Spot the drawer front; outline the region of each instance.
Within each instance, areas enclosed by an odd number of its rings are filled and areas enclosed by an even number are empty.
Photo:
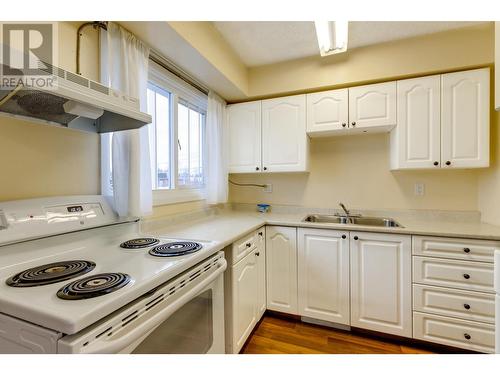
[[[236,264],[242,259],[251,251],[255,249],[257,245],[258,237],[257,230],[245,236],[233,243],[232,248],[232,264]]]
[[[443,317],[424,313],[414,312],[413,317],[414,328],[413,330],[415,339],[427,341],[486,353],[494,353],[495,349],[495,330],[494,326],[489,324],[472,322],[459,319]]]
[[[493,324],[495,323],[495,300],[494,295],[490,294],[475,292],[468,292],[460,290],[414,284],[413,289],[413,309],[417,311],[476,321]]]
[[[500,242],[480,240],[465,239],[442,237],[413,236],[413,255],[417,255],[433,257],[438,257],[456,259],[479,261],[488,262],[493,262],[493,257],[495,249],[500,249]]]
[[[456,288],[471,291],[478,291],[494,293],[493,284],[494,279],[493,264],[476,262],[472,262],[413,256],[413,280],[415,283]]]

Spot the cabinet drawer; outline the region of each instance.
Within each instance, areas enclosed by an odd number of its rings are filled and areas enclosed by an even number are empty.
[[[416,312],[414,312],[413,317],[414,328],[413,329],[415,339],[423,340],[470,350],[488,353],[493,353],[495,349],[495,330],[494,325],[479,323],[452,318],[444,317]]]
[[[488,262],[493,262],[494,250],[500,248],[500,242],[492,241],[439,237],[413,236],[413,254],[425,256],[469,260]]]
[[[413,309],[417,311],[442,315],[452,317],[494,324],[495,322],[495,300],[494,295],[476,292],[468,292],[460,290],[414,284],[413,289]]]
[[[235,264],[245,257],[250,251],[254,250],[257,245],[258,237],[258,230],[245,236],[233,243],[231,251],[230,263]]]
[[[493,264],[443,259],[413,256],[413,280],[415,283],[455,288],[476,291],[480,291],[494,293],[493,284]]]

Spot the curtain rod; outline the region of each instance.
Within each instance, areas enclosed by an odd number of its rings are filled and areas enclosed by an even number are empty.
[[[175,64],[169,60],[160,53],[154,49],[150,47],[150,52],[149,59],[162,67],[195,88],[207,96],[210,90],[200,82],[186,72]]]

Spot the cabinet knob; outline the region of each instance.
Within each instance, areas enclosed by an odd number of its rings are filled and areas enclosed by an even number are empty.
[[[346,235],[342,235],[342,237],[341,235],[342,239],[346,239]]]
[[[466,310],[469,310],[470,309],[470,305],[469,304],[465,304],[463,305]]]
[[[260,252],[256,252],[255,254],[256,256],[260,256]]]
[[[464,337],[466,340],[470,340],[471,338],[472,337],[468,334],[466,333],[465,332]]]
[[[263,232],[258,232],[259,237],[260,236],[263,236]]]
[[[346,123],[342,123],[342,127],[346,127],[347,124]]]
[[[263,170],[267,170],[267,167],[264,167]]]
[[[468,274],[463,274],[463,276],[465,279],[469,279],[470,277],[470,275]]]
[[[258,171],[261,169],[258,167],[254,168]]]
[[[246,243],[246,247],[251,247],[251,243]]]
[[[353,238],[354,240],[358,240],[359,239],[358,236],[354,236]]]
[[[466,253],[470,253],[470,248],[465,248],[462,250]]]
[[[351,124],[354,128],[356,126],[356,122],[352,122]]]
[[[450,161],[446,161],[445,163],[447,166],[451,165],[451,162]]]
[[[433,166],[438,166],[439,164],[438,160],[437,162],[436,160],[433,164],[435,165]]]

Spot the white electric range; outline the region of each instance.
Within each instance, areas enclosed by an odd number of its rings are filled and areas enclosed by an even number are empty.
[[[0,353],[224,353],[223,292],[222,275],[226,267],[221,245],[215,242],[200,241],[195,239],[173,239],[161,236],[155,237],[142,233],[137,219],[119,219],[102,196],[77,196],[6,202],[0,202]]]

